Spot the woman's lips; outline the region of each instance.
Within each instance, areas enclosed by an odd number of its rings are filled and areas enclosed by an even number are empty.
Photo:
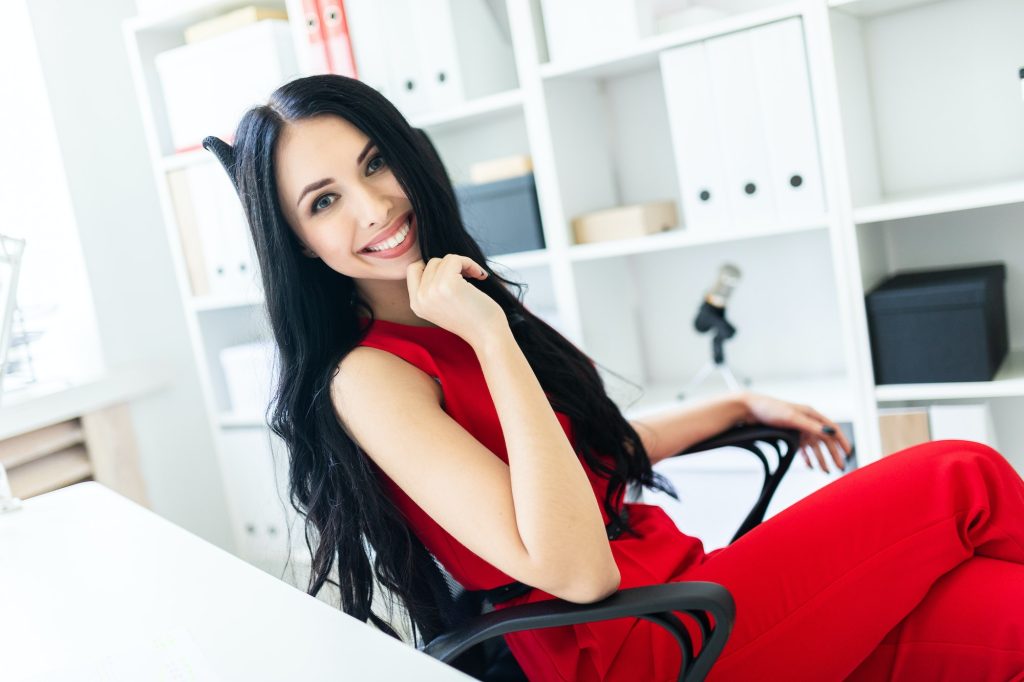
[[[364,255],[386,259],[399,257],[411,249],[414,242],[417,236],[417,226],[415,216],[410,214],[409,221],[409,231],[402,243],[391,249],[379,251],[365,251],[361,253]]]
[[[412,212],[410,211],[402,216],[399,216],[389,229],[377,238],[363,247],[362,252],[366,252],[369,247],[378,245],[395,235],[412,216]]]

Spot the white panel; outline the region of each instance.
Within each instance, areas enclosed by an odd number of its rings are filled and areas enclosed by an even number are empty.
[[[951,186],[979,184],[1024,176],[1024,130],[1018,69],[1024,65],[1024,44],[1019,27],[1024,26],[1024,3],[1019,0],[972,0],[968,2],[940,2],[868,20],[863,26],[875,106],[882,176],[886,195],[918,192]]]
[[[387,34],[384,13],[384,4],[377,0],[345,0],[344,5],[355,57],[357,70],[360,80],[377,90],[390,99],[392,94],[390,87],[388,41],[381,38]]]
[[[771,184],[778,211],[779,221],[784,224],[808,222],[821,217],[825,210],[824,191],[801,19],[795,17],[752,29],[750,34],[761,105],[766,131],[766,139],[771,171]]]
[[[851,199],[854,206],[873,204],[881,199],[881,189],[872,97],[864,51],[860,22],[840,12],[833,12],[830,16],[835,59],[835,66],[845,153],[847,160]]]
[[[155,62],[160,75],[173,142],[176,150],[197,147],[206,135],[216,135],[226,139],[232,137],[238,122],[245,110],[254,105],[264,103],[275,89],[300,73],[288,23],[281,20],[265,20],[198,43],[178,47],[157,55]]]
[[[609,110],[609,118],[612,129],[609,140],[615,162],[618,195],[623,205],[671,200],[681,209],[676,164],[671,146],[665,143],[671,136],[663,85],[659,69],[653,68],[625,76],[608,80],[605,87]],[[643,106],[637,106],[637,102],[644,102]]]
[[[661,52],[661,69],[680,186],[684,229],[699,231],[720,231],[729,229],[732,222],[727,191],[722,140],[712,92],[706,52],[703,42]]]
[[[749,31],[742,31],[706,41],[707,56],[717,120],[721,131],[724,155],[726,193],[731,209],[732,227],[740,232],[777,224],[777,211],[771,186],[763,117],[757,98],[757,80],[755,76]]]
[[[947,439],[968,440],[985,444],[998,449],[995,432],[990,411],[987,402],[971,405],[931,405],[928,410],[931,440],[943,440]]]
[[[620,200],[615,187],[613,164],[609,144],[611,131],[606,100],[599,83],[588,79],[568,79],[549,84],[547,95],[552,140],[563,208],[568,229],[568,221],[581,213],[617,206]]]

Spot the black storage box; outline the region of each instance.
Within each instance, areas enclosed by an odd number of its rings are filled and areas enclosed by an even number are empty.
[[[477,185],[466,185],[454,187],[463,221],[468,231],[476,240],[487,257],[498,255],[545,248],[534,178],[532,173],[525,175]]]
[[[1008,352],[1008,336],[1004,287],[1006,270],[1003,262],[952,269],[904,272],[890,277],[868,294],[866,298],[874,371],[877,384],[976,381],[991,381]]]

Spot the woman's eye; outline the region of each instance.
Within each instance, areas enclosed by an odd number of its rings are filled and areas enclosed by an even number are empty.
[[[374,172],[373,165],[375,161],[380,161],[381,163],[377,168],[382,168],[386,163],[381,155],[377,155],[372,158],[370,162],[368,163],[367,167],[370,172]]]
[[[334,202],[332,201],[329,203],[324,203],[324,200],[334,196],[330,194],[325,194],[320,197],[316,200],[312,206],[312,212],[315,213],[328,207]]]

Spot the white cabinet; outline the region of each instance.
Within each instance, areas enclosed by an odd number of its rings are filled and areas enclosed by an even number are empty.
[[[1024,4],[1016,0],[706,0],[710,20],[658,34],[668,20],[645,25],[629,40],[605,46],[595,37],[587,56],[564,56],[557,44],[567,25],[585,35],[594,22],[585,3],[560,3],[558,25],[537,0],[448,0],[452,15],[478,17],[485,35],[504,36],[506,55],[494,62],[491,89],[470,87],[465,52],[473,27],[453,18],[450,29],[458,34],[436,58],[453,60],[464,91],[411,104],[392,88],[395,66],[377,49],[397,36],[395,22],[367,13],[391,5],[348,0],[349,22],[363,75],[431,136],[455,184],[468,182],[472,163],[515,154],[532,155],[546,246],[543,251],[495,256],[491,265],[528,286],[524,302],[598,362],[610,395],[629,417],[667,405],[710,356],[710,340],[691,324],[700,300],[723,262],[738,263],[744,275],[728,307],[739,333],[725,345],[727,361],[755,390],[813,405],[852,429],[861,466],[880,458],[877,407],[986,401],[1002,452],[1024,470],[1024,432],[1014,417],[1024,405],[1024,233],[1024,120],[1018,71],[1024,64],[1024,45],[1016,31],[1024,22]],[[899,268],[961,264],[985,260],[1007,261],[1011,357],[994,381],[967,385],[874,386],[863,295],[873,284]],[[234,411],[217,357],[223,348],[270,338],[258,294],[193,296],[166,177],[172,171],[215,162],[206,151],[171,155],[169,124],[154,66],[156,54],[182,44],[182,27],[231,7],[229,1],[211,0],[181,11],[127,22],[125,29],[173,252],[210,410],[223,432],[244,427],[265,431],[262,412]],[[673,200],[684,217],[682,228],[637,239],[574,245],[570,221],[580,214],[618,205]],[[246,464],[244,451],[224,445],[225,480],[244,481],[234,474]],[[294,36],[305,36],[301,0],[286,0]],[[240,546],[257,555],[245,525],[235,524]],[[741,176],[750,176],[758,202],[750,200]],[[712,201],[699,203],[699,191],[711,187]],[[646,3],[617,4],[629,13]],[[242,509],[249,492],[234,490]]]

